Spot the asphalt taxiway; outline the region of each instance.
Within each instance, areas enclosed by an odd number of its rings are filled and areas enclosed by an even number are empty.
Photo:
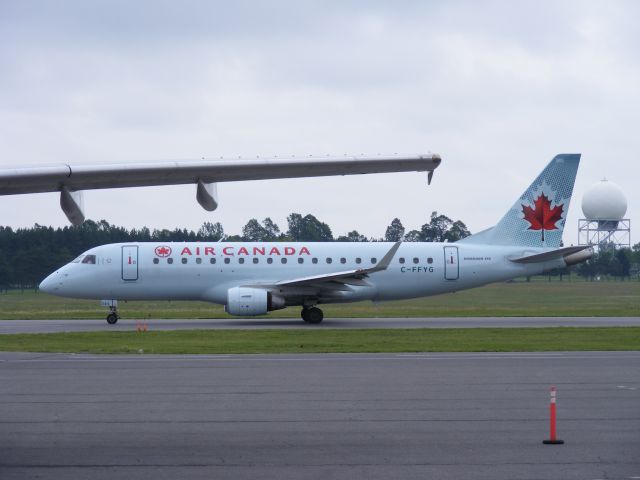
[[[161,479],[189,478],[312,479],[528,479],[628,479],[640,477],[640,352],[576,352],[568,353],[376,354],[195,356],[108,356],[53,354],[0,353],[0,479],[24,478]],[[548,435],[549,385],[558,387],[558,434],[566,443],[558,447],[541,444]]]
[[[442,318],[326,318],[321,325],[310,325],[297,318],[233,318],[211,319],[147,319],[148,328],[155,330],[220,329],[262,329],[319,328],[500,328],[573,326],[580,327],[609,326],[640,326],[640,317],[494,317]],[[80,320],[0,320],[0,334],[23,333],[45,333],[87,331],[120,331],[135,330],[138,321],[131,319],[120,319],[116,325],[108,325],[105,320]]]

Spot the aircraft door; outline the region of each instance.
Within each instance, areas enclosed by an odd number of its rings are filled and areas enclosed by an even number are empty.
[[[122,247],[122,280],[129,281],[136,281],[138,278],[138,246],[127,245]]]
[[[445,265],[445,280],[457,280],[459,277],[459,267],[458,248],[451,246],[444,247]]]

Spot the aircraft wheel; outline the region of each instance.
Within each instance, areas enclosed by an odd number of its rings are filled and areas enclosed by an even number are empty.
[[[112,325],[117,323],[118,319],[118,318],[117,314],[113,313],[109,313],[106,318],[107,322],[107,323]]]
[[[321,309],[316,307],[311,307],[313,308],[306,309],[306,317],[307,318],[303,317],[306,322],[312,324],[318,324],[322,322],[323,318],[323,313]]]

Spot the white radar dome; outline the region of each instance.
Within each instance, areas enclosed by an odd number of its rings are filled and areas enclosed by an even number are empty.
[[[620,187],[616,184],[606,180],[602,180],[589,187],[583,196],[582,201],[582,209],[585,216],[588,220],[602,220],[617,221],[623,218],[627,209],[627,201],[625,196]]]

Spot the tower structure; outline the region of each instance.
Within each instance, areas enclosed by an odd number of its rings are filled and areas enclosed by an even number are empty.
[[[578,224],[578,241],[580,245],[592,245],[601,248],[630,248],[631,244],[631,220],[624,217],[627,210],[627,200],[620,187],[616,184],[605,179],[591,186],[584,194],[582,200],[582,210],[585,218],[579,219]]]

